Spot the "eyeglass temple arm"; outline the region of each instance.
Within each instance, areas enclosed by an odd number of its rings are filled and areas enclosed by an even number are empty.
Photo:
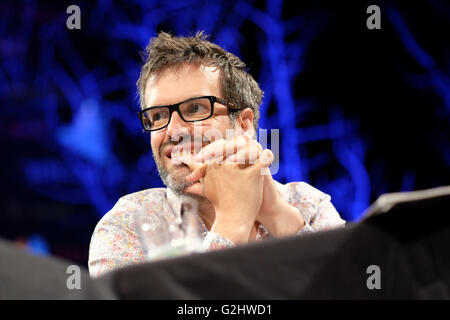
[[[221,98],[216,98],[216,101],[224,105],[236,110],[240,108],[237,105],[226,100]]]

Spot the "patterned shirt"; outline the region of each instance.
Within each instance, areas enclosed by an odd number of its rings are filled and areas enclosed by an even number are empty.
[[[152,188],[127,195],[119,199],[115,206],[99,221],[92,235],[89,253],[89,270],[91,277],[97,277],[111,270],[128,265],[147,261],[143,245],[136,230],[136,215],[144,213],[173,222],[180,218],[181,200],[169,188]],[[303,182],[292,182],[284,185],[275,181],[278,190],[285,201],[297,208],[306,223],[297,234],[301,234],[345,226],[345,222],[340,216],[332,204],[330,196]],[[213,250],[233,247],[234,243],[218,234],[208,231],[202,218],[198,215],[197,216],[202,235],[203,247],[207,250]],[[255,240],[261,240],[272,237],[266,228],[260,223]]]

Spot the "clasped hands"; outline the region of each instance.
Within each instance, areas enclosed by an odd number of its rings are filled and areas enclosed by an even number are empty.
[[[219,139],[214,141],[202,148],[198,154],[194,155],[184,152],[181,156],[172,158],[175,162],[184,163],[193,171],[185,179],[191,183],[200,182],[201,188],[193,192],[205,197],[210,201],[215,211],[215,216],[211,231],[221,235],[235,243],[247,243],[250,239],[251,232],[256,222],[262,223],[273,236],[283,236],[294,234],[303,227],[305,223],[299,211],[284,200],[278,190],[268,168],[274,160],[274,154],[269,149],[263,149],[261,145],[247,134],[235,136],[232,140]],[[177,154],[177,146],[174,146],[173,153]]]

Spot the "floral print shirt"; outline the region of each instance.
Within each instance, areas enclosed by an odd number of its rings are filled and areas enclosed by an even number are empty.
[[[144,213],[150,215],[154,215],[167,221],[175,221],[180,218],[181,200],[168,188],[153,188],[126,195],[119,199],[115,206],[98,222],[91,239],[88,264],[91,277],[97,277],[111,270],[132,264],[148,261],[143,245],[136,229],[136,215]],[[320,231],[344,226],[345,222],[340,216],[332,204],[330,196],[303,182],[294,182],[282,184],[275,181],[279,192],[287,202],[298,209],[306,224],[297,234]],[[197,215],[198,222],[201,229],[203,247],[207,250],[213,250],[233,247],[234,243],[219,235],[208,231],[202,219]],[[255,240],[262,240],[271,237],[266,228],[260,223]]]

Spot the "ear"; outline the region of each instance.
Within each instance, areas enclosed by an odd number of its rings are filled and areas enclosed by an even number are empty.
[[[254,135],[254,131],[255,131],[253,124],[254,114],[251,108],[244,108],[240,113],[237,119],[236,120],[236,125],[241,129],[242,129],[243,133],[248,133],[252,136]]]

